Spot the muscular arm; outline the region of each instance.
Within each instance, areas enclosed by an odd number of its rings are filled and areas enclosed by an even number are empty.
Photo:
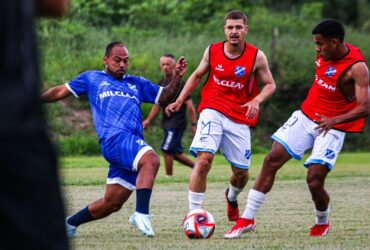
[[[254,68],[254,72],[258,77],[263,85],[263,87],[258,95],[252,100],[241,107],[248,107],[248,110],[246,114],[247,118],[253,118],[257,115],[259,111],[259,104],[265,101],[274,93],[276,89],[276,85],[269,68],[267,59],[264,53],[260,49],[257,54],[256,61]]]
[[[349,112],[335,117],[328,118],[324,116],[319,116],[321,119],[317,128],[326,133],[329,130],[336,124],[348,122],[364,117],[368,116],[370,113],[370,99],[369,76],[369,70],[364,62],[358,62],[352,66],[348,73],[350,78],[354,81],[355,94],[358,106],[353,109]]]
[[[41,95],[41,100],[46,103],[55,102],[59,100],[63,99],[71,95],[72,94],[64,84],[52,88],[48,90]]]
[[[198,67],[197,68],[191,75],[188,79],[185,85],[176,101],[168,106],[166,109],[166,114],[169,115],[174,112],[178,111],[186,98],[186,97],[190,95],[194,89],[198,86],[204,75],[208,72],[209,64],[209,46],[205,51],[203,55],[203,57]]]
[[[186,71],[187,66],[187,62],[185,61],[184,57],[180,57],[176,64],[175,71],[175,75],[171,82],[165,87],[163,89],[160,96],[158,101],[161,105],[162,106],[167,106],[169,102],[170,99],[179,92],[181,85],[181,80]]]

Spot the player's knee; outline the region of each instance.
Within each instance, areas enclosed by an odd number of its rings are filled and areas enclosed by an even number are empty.
[[[307,178],[307,183],[308,187],[311,192],[311,193],[315,193],[320,192],[321,188],[322,190],[323,184],[319,179],[312,177],[311,178]]]
[[[235,169],[234,174],[237,179],[242,180],[248,179],[249,175],[249,174],[248,170],[242,169]]]
[[[122,207],[123,203],[122,201],[114,200],[110,200],[106,201],[106,208],[109,213],[113,213],[119,211]]]
[[[264,166],[270,166],[274,169],[279,168],[281,165],[280,160],[281,162],[281,158],[278,154],[271,152],[264,158]]]
[[[195,165],[195,171],[200,175],[207,175],[211,167],[211,162],[209,159],[205,158],[200,158],[202,159],[197,159],[197,161]]]

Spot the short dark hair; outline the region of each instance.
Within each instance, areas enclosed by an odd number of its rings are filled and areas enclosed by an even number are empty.
[[[164,53],[162,57],[168,57],[174,59],[176,62],[176,57],[171,53],[165,53],[165,55]]]
[[[344,41],[345,31],[343,26],[341,22],[337,20],[330,18],[321,21],[312,31],[313,35],[317,34],[321,34],[324,38],[337,38],[342,42]]]
[[[105,52],[105,56],[109,56],[112,50],[115,46],[122,46],[126,48],[125,44],[123,42],[117,41],[112,41],[114,42],[110,42],[106,47]]]
[[[224,21],[225,24],[228,19],[238,20],[236,19],[243,19],[245,24],[247,23],[247,17],[245,13],[239,10],[233,10],[229,11],[226,15],[225,14]]]
[[[164,57],[171,58],[176,65],[176,57],[171,53],[166,53],[161,56]]]

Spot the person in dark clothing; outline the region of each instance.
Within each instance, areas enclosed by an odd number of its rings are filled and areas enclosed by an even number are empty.
[[[192,134],[195,134],[197,123],[197,119],[194,106],[190,95],[188,96],[178,112],[174,113],[170,116],[167,116],[163,107],[161,126],[164,132],[164,137],[162,141],[161,148],[164,159],[166,176],[171,177],[173,174],[173,161],[175,160],[191,168],[193,167],[194,163],[191,159],[184,154],[184,149],[181,141],[187,126],[187,111],[191,121]],[[157,83],[164,87],[168,85],[174,76],[174,72],[176,61],[176,59],[174,55],[170,53],[165,53],[160,59],[160,67],[164,77]],[[161,107],[160,105],[153,105],[152,109],[147,117],[143,122],[143,128],[147,128],[150,123],[160,111]],[[181,90],[185,84],[185,81],[181,79]],[[171,102],[175,101],[178,95],[171,100]]]
[[[53,17],[62,16],[67,4],[66,0],[1,0],[0,5],[0,102],[0,191],[0,224],[3,229],[0,244],[0,249],[69,249],[64,224],[64,208],[58,180],[56,155],[53,146],[49,140],[46,130],[45,117],[39,96],[40,84],[37,55],[35,43],[33,21],[35,16],[46,16]]]

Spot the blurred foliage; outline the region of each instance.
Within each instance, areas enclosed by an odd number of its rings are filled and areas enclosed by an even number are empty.
[[[285,1],[269,0],[230,0],[226,2],[208,0],[72,0],[69,12],[64,20],[39,20],[37,29],[41,54],[42,74],[45,88],[66,82],[82,72],[91,69],[103,69],[102,60],[106,44],[114,40],[124,41],[130,51],[130,61],[129,74],[139,75],[154,81],[160,80],[159,57],[168,51],[178,56],[184,55],[188,62],[187,78],[198,65],[207,46],[211,43],[225,39],[223,32],[224,15],[231,9],[239,9],[247,13],[249,29],[246,40],[264,51],[268,59],[278,87],[277,91],[269,101],[263,105],[262,115],[258,127],[252,130],[252,140],[254,152],[265,152],[271,145],[270,136],[289,116],[300,105],[312,83],[314,72],[315,46],[312,41],[311,30],[322,18],[331,17],[339,19],[346,25],[346,41],[360,47],[365,57],[370,59],[370,22],[368,16],[370,12],[370,0],[356,0],[352,1],[336,0],[313,1],[309,0],[289,0]],[[52,104],[48,105],[49,120],[56,139],[63,154],[99,154],[99,149],[93,126],[89,129],[80,128],[78,119],[70,124],[65,121],[76,112],[89,109],[86,98],[81,100],[68,102],[68,107]],[[365,131],[362,135],[348,135],[344,150],[370,150],[369,122]],[[162,131],[159,127],[160,114],[145,132],[145,138],[158,152],[162,138]],[[192,94],[195,105],[199,103],[200,86]],[[192,135],[188,131],[184,138],[185,149],[191,143]],[[143,104],[142,109],[144,118],[150,112],[151,104]]]

